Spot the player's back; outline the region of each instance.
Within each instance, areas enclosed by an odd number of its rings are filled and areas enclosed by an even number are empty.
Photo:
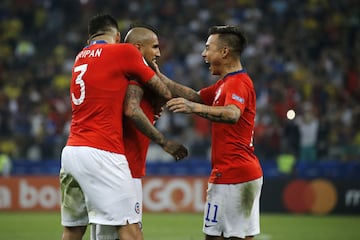
[[[140,53],[132,45],[126,44],[107,44],[101,41],[86,47],[77,55],[72,73],[70,90],[72,105],[72,120],[70,134],[67,145],[78,146],[89,146],[113,152],[124,154],[122,122],[123,102],[128,83],[127,76],[138,73],[142,68],[136,69],[136,66],[141,58]],[[141,76],[148,80],[152,77],[152,72],[148,72]],[[131,61],[137,53],[136,61]]]

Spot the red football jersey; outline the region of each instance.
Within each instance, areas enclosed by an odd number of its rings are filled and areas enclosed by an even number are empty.
[[[128,83],[128,77],[133,77],[145,83],[152,78],[155,73],[151,68],[146,65],[141,54],[137,48],[130,44],[107,44],[103,41],[96,41],[86,47],[77,55],[72,73],[72,77],[70,85],[70,95],[72,106],[72,119],[70,132],[67,145],[76,146],[87,146],[112,152],[121,154],[125,154],[123,139],[123,103]]]
[[[258,159],[254,154],[253,135],[256,107],[256,96],[252,81],[245,71],[241,71],[227,74],[223,79],[218,80],[215,84],[201,90],[200,95],[203,101],[206,105],[219,106],[224,106],[232,104],[236,105],[241,111],[241,116],[237,123],[233,124],[212,122],[212,157],[211,155],[212,171],[209,180],[210,183],[227,184],[234,184],[248,181],[256,179],[262,176],[262,170]]]
[[[150,143],[150,139],[146,136],[139,130],[137,128],[131,119],[124,117],[124,124],[123,122],[124,130],[124,140],[126,155],[133,178],[140,178],[145,176],[146,168],[146,159],[148,148]],[[153,101],[160,97],[143,86],[141,86],[144,90],[144,94],[140,103],[140,106],[147,117],[152,124],[154,120],[155,108],[153,104]],[[139,85],[136,81],[131,81],[130,84],[134,84]]]

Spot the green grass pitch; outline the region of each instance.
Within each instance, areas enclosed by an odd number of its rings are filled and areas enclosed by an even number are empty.
[[[339,239],[356,240],[360,239],[360,216],[345,216],[329,215],[325,216],[299,215],[261,214],[261,234],[255,239],[260,240],[301,240],[305,239],[312,240],[335,240]],[[60,225],[60,218],[59,213],[32,213],[24,212],[18,213],[0,212],[0,240],[60,240],[62,228]],[[203,240],[204,238],[201,230],[202,226],[202,214],[170,213],[163,214],[155,213],[144,213],[144,234],[145,240]],[[90,239],[88,234],[83,238],[86,240]]]

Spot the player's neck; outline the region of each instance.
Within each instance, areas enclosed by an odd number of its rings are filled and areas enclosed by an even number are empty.
[[[97,37],[96,37],[89,40],[90,45],[92,44],[101,43],[105,43],[112,44],[116,43],[116,42],[113,37],[113,36],[102,35]]]
[[[224,64],[223,70],[221,75],[221,79],[222,78],[228,74],[231,73],[238,72],[242,70],[243,70],[242,64],[239,62],[230,62],[232,63]]]

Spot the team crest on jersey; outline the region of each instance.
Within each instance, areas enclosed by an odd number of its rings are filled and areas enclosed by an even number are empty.
[[[245,101],[244,98],[243,98],[239,96],[234,93],[232,95],[232,99],[241,103],[242,104],[244,104]]]
[[[138,202],[136,202],[135,207],[135,212],[138,214],[140,214],[140,203]]]

